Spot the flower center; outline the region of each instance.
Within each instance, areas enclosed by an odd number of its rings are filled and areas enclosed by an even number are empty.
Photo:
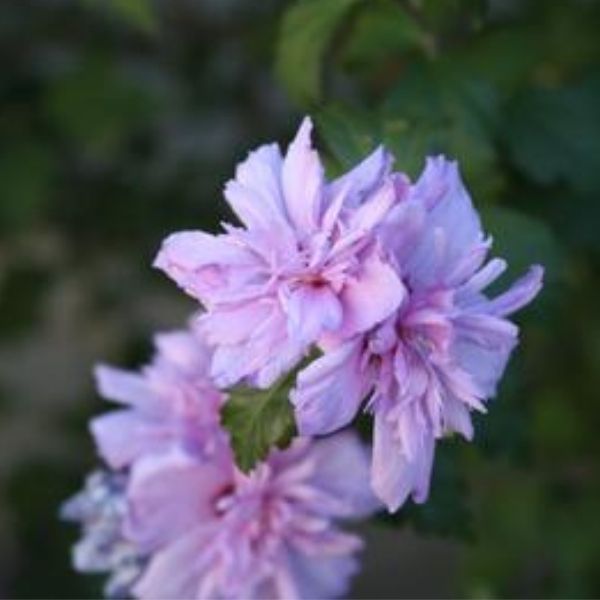
[[[237,488],[232,484],[224,487],[219,493],[214,505],[217,514],[222,517],[225,526],[237,543],[245,545],[257,558],[272,556],[277,552],[290,520],[291,510],[284,498],[270,490],[267,481],[252,480],[253,474]]]

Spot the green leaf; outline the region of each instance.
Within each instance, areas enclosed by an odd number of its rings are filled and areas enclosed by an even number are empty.
[[[301,105],[311,104],[321,97],[321,69],[323,57],[341,20],[353,6],[362,0],[301,0],[292,6],[285,14],[281,28],[275,68],[278,76],[292,98]]]
[[[444,60],[435,63],[415,62],[388,96],[383,108],[384,129],[382,142],[396,154],[398,168],[414,176],[421,170],[424,155],[441,152],[459,160],[467,179],[478,184],[480,189],[491,188],[496,172],[495,166],[496,154],[493,142],[493,137],[497,114],[496,90],[486,81],[465,75]]]
[[[229,394],[229,398],[222,410],[222,420],[224,428],[229,431],[237,465],[245,472],[249,471],[259,462],[265,459],[272,447],[286,448],[296,434],[293,410],[288,398],[295,379],[295,371],[289,374],[266,391],[241,387],[233,389]]]
[[[156,27],[156,16],[150,0],[112,0],[112,4],[115,10],[125,19],[134,25],[149,32],[154,31]]]
[[[380,61],[388,59],[392,56],[412,49],[425,47],[428,43],[428,37],[416,20],[405,11],[398,2],[391,0],[372,0],[357,17],[348,41],[343,51],[344,61],[352,65],[364,65],[372,71],[373,65]]]
[[[153,33],[157,27],[156,13],[151,0],[109,0],[108,4],[105,0],[86,0],[87,4],[93,7],[108,8],[122,20],[137,28],[149,33]]]
[[[328,148],[343,170],[351,168],[379,144],[378,125],[375,120],[355,111],[339,106],[331,106],[317,113],[315,117],[318,130]]]
[[[598,109],[600,102],[600,74],[572,88],[551,89],[538,88],[529,90],[517,97],[509,106],[501,132],[509,153],[515,165],[534,181],[541,184],[568,183],[581,192],[600,191],[600,115]]]

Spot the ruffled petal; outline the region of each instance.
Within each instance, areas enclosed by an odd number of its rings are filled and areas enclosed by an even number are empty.
[[[503,374],[511,353],[518,341],[518,327],[506,320],[483,314],[462,315],[456,322],[456,335],[452,348],[452,354],[453,358],[463,372],[469,373],[474,383],[484,398],[490,398],[496,395],[497,385]]]
[[[364,397],[373,384],[371,373],[363,369],[361,364],[363,339],[357,339],[332,350],[313,362],[298,374],[296,387],[289,397],[295,408],[295,415],[298,428],[302,435],[323,435],[344,427],[354,418]]]
[[[207,375],[210,364],[211,357],[211,353],[207,345],[201,341],[200,337],[187,331],[174,331],[172,332],[166,332],[155,335],[154,342],[158,356],[173,365],[179,368],[184,372],[192,374],[196,377],[203,375]]]
[[[385,219],[389,212],[395,201],[395,191],[393,183],[390,180],[383,184],[367,199],[351,213],[348,219],[348,225],[351,230],[358,230],[366,232],[371,231]]]
[[[162,421],[151,420],[140,416],[137,411],[114,411],[91,420],[90,428],[101,456],[108,463],[111,468],[120,469],[129,465],[140,457],[157,452],[164,449],[171,439],[167,425]]]
[[[343,315],[341,303],[331,289],[327,286],[313,286],[309,284],[300,286],[294,290],[282,295],[282,302],[288,318],[288,330],[290,337],[295,338],[301,343],[307,345],[313,343],[325,332],[337,329],[341,324]]]
[[[406,265],[409,259],[418,243],[426,221],[426,213],[423,207],[419,203],[402,201],[396,204],[388,213],[378,232],[378,236],[387,252],[394,256],[399,265]],[[402,231],[402,235],[397,234]]]
[[[323,555],[309,556],[303,553],[291,551],[288,555],[288,565],[295,585],[297,597],[306,600],[313,600],[317,598],[337,598],[345,595],[348,591],[351,578],[358,572],[360,566],[358,560],[351,554],[332,556]],[[281,597],[290,598],[286,595]]]
[[[369,486],[370,452],[354,432],[347,431],[316,441],[311,451],[311,456],[315,456],[317,468],[311,480],[317,488],[327,491],[331,496],[339,501],[336,512],[334,516],[350,518],[363,518],[369,516],[381,508],[381,504],[375,497]]]
[[[371,193],[377,189],[390,173],[393,161],[393,157],[383,146],[379,146],[359,164],[351,170],[335,180],[328,187],[328,197],[333,198],[342,190],[346,190],[346,206],[349,208],[354,208],[360,205]]]
[[[199,589],[203,572],[203,567],[201,558],[210,540],[211,532],[209,528],[204,528],[197,525],[174,542],[154,555],[141,579],[137,582],[133,590],[135,597],[144,600],[184,599],[195,600],[200,600]]]
[[[256,258],[246,250],[229,235],[212,235],[199,231],[188,231],[173,234],[164,241],[153,266],[161,270],[177,283],[185,292],[203,302],[211,302],[211,292],[218,292],[229,286],[230,270],[253,271],[256,267]]]
[[[365,258],[360,271],[354,278],[348,280],[341,294],[341,298],[344,314],[344,319],[338,335],[342,337],[349,337],[355,334],[365,332],[384,320],[400,306],[406,295],[406,290],[394,268],[382,259],[376,249]]]
[[[196,322],[197,329],[206,339],[212,346],[241,344],[253,336],[261,326],[269,319],[274,308],[272,303],[262,302],[246,302],[230,307],[223,307],[216,311],[201,314]]]
[[[411,494],[415,502],[422,503],[427,499],[433,462],[433,456],[435,441],[432,435],[422,431],[420,452],[415,453],[413,460],[408,460],[404,452],[402,443],[385,414],[379,413],[375,417],[373,440],[374,446],[371,479],[372,486],[376,494],[384,503],[390,512],[394,512],[399,509]]]
[[[425,169],[411,191],[411,200],[419,203],[426,209],[427,215],[426,227],[406,266],[413,281],[426,285],[434,283],[448,273],[454,273],[465,257],[471,252],[473,247],[481,244],[483,237],[479,216],[473,207],[470,197],[461,179],[456,162],[448,160],[442,156],[428,158]]]
[[[466,404],[449,394],[444,400],[444,423],[445,431],[452,432],[456,432],[460,434],[468,441],[472,440],[474,431],[469,409]]]
[[[522,308],[532,301],[542,288],[544,269],[539,265],[535,265],[530,268],[527,274],[517,281],[504,293],[490,301],[487,307],[487,312],[500,317],[508,316]]]
[[[256,326],[250,336],[236,344],[220,345],[215,348],[211,369],[211,375],[217,386],[224,388],[232,385],[247,377],[252,375],[252,383],[261,388],[267,388],[292,367],[302,358],[306,350],[306,344],[302,341],[288,337],[286,318],[278,305],[272,305],[266,318]]]
[[[225,189],[225,197],[233,210],[248,229],[268,230],[273,227],[289,227],[287,220],[286,208],[283,198],[281,187],[282,156],[278,146],[274,144],[262,146],[249,154],[247,159],[236,168],[236,178],[228,182]]]
[[[124,526],[124,531],[127,537],[139,545],[142,549],[151,551],[177,538],[200,523],[208,523],[217,517],[213,503],[220,490],[225,489],[233,480],[231,459],[224,448],[222,457],[212,456],[210,460],[200,461],[197,457],[193,458],[179,449],[175,448],[167,453],[151,456],[136,463],[133,467],[127,497],[129,508]]]
[[[322,209],[322,200],[324,184],[324,170],[317,152],[312,148],[311,135],[313,126],[310,118],[306,117],[303,121],[295,138],[290,145],[283,163],[282,172],[282,186],[288,215],[291,222],[301,234],[309,235],[319,228]]]
[[[100,395],[105,398],[116,402],[132,406],[139,406],[150,407],[158,401],[142,375],[106,365],[97,365],[94,371],[96,382]]]

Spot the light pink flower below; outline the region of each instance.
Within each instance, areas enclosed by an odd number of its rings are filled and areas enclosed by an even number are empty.
[[[211,354],[199,337],[188,331],[177,331],[157,335],[155,339],[156,353],[152,363],[138,373],[107,366],[97,366],[96,377],[99,391],[105,398],[124,404],[127,408],[96,417],[91,423],[91,428],[101,455],[112,468],[120,469],[153,454],[167,451],[173,446],[180,446],[193,453],[211,453],[224,439],[219,422],[219,410],[223,400],[222,394],[215,388],[208,375]]]
[[[349,578],[357,571],[356,552],[363,546],[359,538],[338,529],[335,521],[369,516],[378,506],[368,487],[368,460],[366,451],[352,434],[345,433],[317,442],[298,440],[286,451],[273,451],[267,460],[246,476],[235,468],[230,455],[224,453],[219,464],[176,451],[134,466],[129,493],[130,513],[125,529],[127,536],[145,551],[153,552],[149,567],[133,591],[142,599],[188,598],[193,599],[326,598],[337,597],[346,591]]]

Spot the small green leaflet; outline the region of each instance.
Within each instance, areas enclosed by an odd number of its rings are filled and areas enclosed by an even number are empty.
[[[237,387],[230,391],[228,399],[221,412],[223,426],[230,433],[232,446],[238,467],[245,472],[252,470],[257,463],[265,459],[272,447],[286,448],[295,436],[296,432],[293,410],[288,398],[295,379],[296,370],[289,375],[283,378],[267,390],[260,390],[243,387]]]

